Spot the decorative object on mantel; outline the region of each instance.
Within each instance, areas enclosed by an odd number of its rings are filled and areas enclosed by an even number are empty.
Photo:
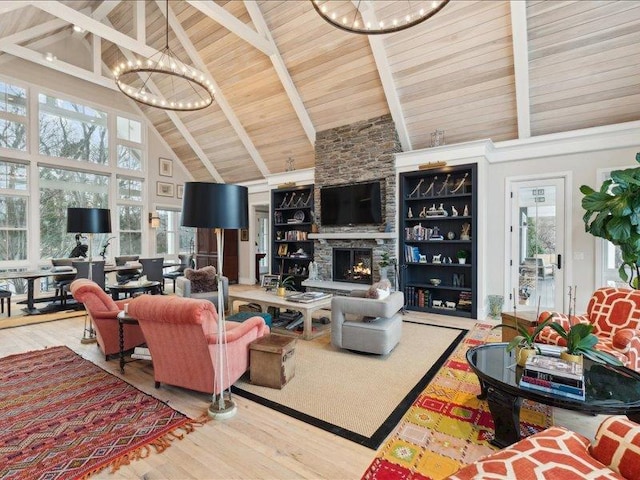
[[[291,188],[296,186],[296,182],[286,182],[281,184],[280,184],[276,187],[279,189]]]
[[[425,170],[441,168],[447,165],[448,164],[444,161],[438,161],[434,162],[427,162],[429,163],[419,165],[418,169],[421,170]]]
[[[347,1],[329,0],[312,0],[313,7],[323,20],[335,27],[350,33],[369,35],[386,34],[401,31],[424,22],[439,12],[451,0],[404,0],[400,2]]]
[[[164,110],[181,111],[196,111],[207,107],[213,103],[214,89],[212,84],[205,74],[179,60],[177,56],[169,47],[169,4],[166,0],[165,31],[165,47],[147,59],[130,60],[119,64],[112,70],[118,89],[127,96],[137,102]],[[167,85],[163,90],[159,85]]]
[[[431,140],[430,147],[435,147],[446,144],[445,143],[444,132],[444,130],[436,130],[432,132],[431,133]]]

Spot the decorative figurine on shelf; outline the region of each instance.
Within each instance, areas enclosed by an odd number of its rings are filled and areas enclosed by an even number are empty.
[[[426,207],[425,205],[419,214],[419,217],[422,218],[426,217],[427,216],[427,212]]]
[[[439,227],[435,226],[434,225],[432,232],[429,237],[429,240],[443,240],[443,236],[441,235],[439,231]]]
[[[424,178],[422,178],[414,189],[408,196],[408,198],[411,198],[415,195],[417,198],[419,195],[419,189],[421,185],[424,181]]]
[[[424,196],[428,196],[429,194],[433,195],[434,187],[436,181],[438,177],[436,176],[435,176],[427,189],[422,195]]]
[[[448,216],[448,212],[444,209],[443,204],[441,203],[437,211],[438,211],[438,215],[444,216]]]
[[[413,218],[413,215],[411,207],[409,207],[407,215],[407,218]]]
[[[294,205],[294,199],[296,195],[296,192],[292,192],[291,196],[289,200],[289,201],[286,206],[289,207],[293,207]]]
[[[288,198],[288,194],[285,194],[284,198],[280,205],[280,208],[285,208],[287,206]]]
[[[437,195],[447,194],[448,182],[451,176],[451,174],[447,174],[447,176],[444,181],[440,189],[437,193]]]
[[[469,240],[470,238],[470,231],[471,225],[468,223],[464,223],[462,226],[460,238],[462,240]]]
[[[457,193],[462,187],[463,191],[459,193],[464,193],[464,189],[463,188],[465,184],[466,180],[468,176],[468,172],[467,171],[462,179],[461,178],[458,184],[450,193]]]
[[[454,216],[458,216],[458,210],[454,207],[456,206],[452,206],[451,209],[452,211],[451,216],[456,217]]]
[[[442,254],[437,254],[439,255],[433,255],[432,259],[432,263],[442,263],[441,256],[442,258]]]
[[[455,238],[455,233],[451,231],[450,230],[447,234],[447,239],[450,240],[454,240]]]
[[[468,205],[465,205],[463,212],[463,216],[469,216],[469,212]]]

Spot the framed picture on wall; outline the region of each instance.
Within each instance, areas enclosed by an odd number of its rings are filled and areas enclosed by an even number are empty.
[[[182,199],[183,198],[184,190],[184,185],[180,184],[181,185],[177,185],[176,190],[177,197],[178,199]]]
[[[156,192],[158,196],[171,197],[175,196],[174,195],[174,183],[157,182],[157,192]]]
[[[159,160],[159,175],[161,176],[172,177],[173,175],[173,161],[170,159],[160,157]]]
[[[249,240],[249,236],[248,229],[241,229],[240,232],[240,240],[243,241],[247,241]]]

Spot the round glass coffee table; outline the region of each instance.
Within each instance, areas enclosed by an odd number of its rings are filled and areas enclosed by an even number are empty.
[[[571,399],[540,391],[520,388],[519,382],[523,369],[516,365],[515,352],[506,352],[507,343],[489,343],[472,348],[467,351],[466,358],[473,372],[478,376],[481,387],[481,393],[478,398],[486,398],[495,425],[495,435],[491,443],[501,448],[511,445],[520,439],[519,416],[522,398],[553,406],[593,414],[608,414],[625,415],[632,420],[640,423],[640,374],[627,368],[600,364],[584,358],[584,368],[586,397],[584,401]]]

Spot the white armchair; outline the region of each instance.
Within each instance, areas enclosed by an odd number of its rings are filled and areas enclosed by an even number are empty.
[[[218,296],[217,289],[211,291],[201,292],[193,292],[192,283],[186,276],[182,276],[175,279],[175,291],[176,295],[183,297],[209,300],[215,305],[217,310],[220,311],[218,304]],[[222,275],[224,306],[224,311],[228,309],[229,282],[228,278]]]

